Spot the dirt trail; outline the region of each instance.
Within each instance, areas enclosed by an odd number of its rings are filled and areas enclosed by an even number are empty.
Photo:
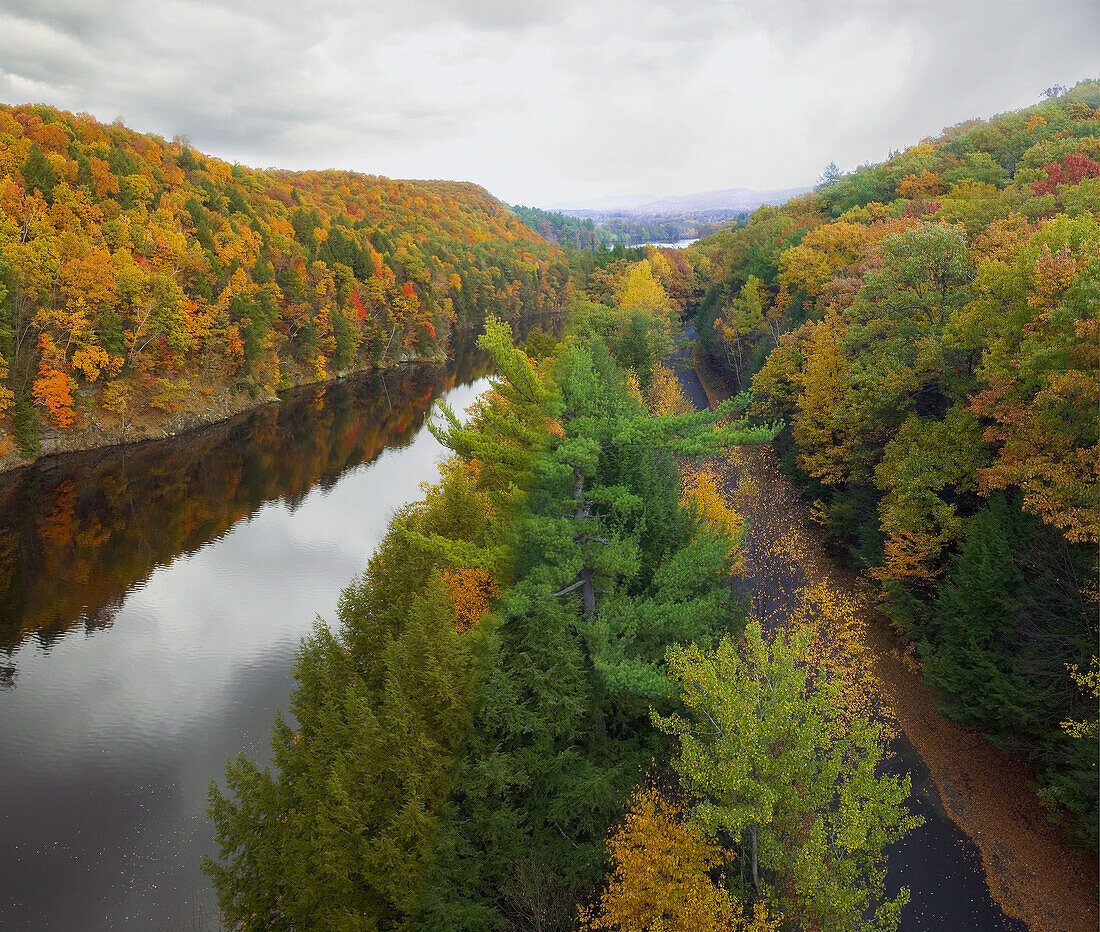
[[[737,448],[722,464],[729,490],[751,523],[741,547],[745,568],[742,584],[755,612],[764,622],[793,618],[825,618],[828,662],[845,667],[853,703],[879,708],[899,724],[890,770],[912,775],[912,809],[925,817],[925,824],[890,851],[888,890],[909,885],[912,899],[903,914],[901,930],[1031,930],[1035,932],[1094,932],[1099,923],[1096,862],[1071,844],[1044,817],[1024,761],[995,750],[983,737],[940,716],[935,695],[921,684],[915,662],[903,654],[875,607],[875,593],[862,579],[830,558],[798,492],[781,473],[771,448]],[[679,353],[677,376],[692,401],[715,395],[685,363],[685,352]]]

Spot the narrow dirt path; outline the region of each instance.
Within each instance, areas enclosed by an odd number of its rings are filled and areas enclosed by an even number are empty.
[[[902,653],[875,607],[875,594],[860,577],[831,560],[798,492],[781,473],[771,448],[736,448],[721,465],[729,492],[750,523],[741,547],[744,570],[742,585],[755,613],[766,624],[811,624],[820,628],[820,659],[843,672],[852,706],[862,711],[878,711],[898,723],[889,770],[912,775],[911,806],[926,822],[889,852],[889,892],[908,885],[912,895],[900,924],[904,932],[1030,929],[1034,932],[1094,932],[1100,921],[1096,896],[1096,865],[1044,818],[1024,762],[995,750],[983,737],[939,716],[936,698],[921,682],[915,661]],[[687,362],[689,350],[681,349],[673,363],[686,395],[697,404],[712,394]]]

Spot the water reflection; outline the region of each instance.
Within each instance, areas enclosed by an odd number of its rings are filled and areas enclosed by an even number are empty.
[[[216,538],[268,501],[283,500],[293,508],[312,487],[328,488],[350,467],[372,461],[383,449],[407,442],[416,432],[439,390],[477,375],[468,362],[465,372],[425,369],[381,376],[366,375],[322,387],[309,387],[290,393],[282,402],[181,438],[49,460],[0,479],[0,652],[9,653],[30,636],[46,647],[75,626],[90,632],[110,626],[126,593],[159,566]],[[4,682],[15,681],[11,663],[4,663]]]
[[[442,450],[422,425],[434,397],[446,389],[457,407],[467,406],[483,386],[451,387],[471,374],[422,371],[380,381],[369,377],[292,394],[283,403],[184,438],[41,465],[0,484],[0,633],[10,687],[0,701],[0,928],[213,927],[212,895],[198,870],[198,858],[213,842],[203,811],[206,783],[238,749],[264,758],[274,710],[287,704],[294,651],[318,614],[331,619],[339,591],[365,564],[395,507],[418,496],[418,482],[431,478]]]

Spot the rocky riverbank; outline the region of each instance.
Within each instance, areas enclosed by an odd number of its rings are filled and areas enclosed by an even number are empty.
[[[177,436],[233,417],[266,404],[280,401],[279,395],[245,390],[235,391],[223,386],[199,383],[178,394],[166,408],[146,406],[127,417],[90,405],[78,410],[78,422],[71,427],[60,429],[43,426],[38,431],[38,450],[35,456],[24,456],[16,448],[6,452],[0,444],[0,473],[14,470],[46,457],[161,439]],[[446,364],[446,357],[404,358],[382,367],[341,372],[337,378],[323,382],[303,381],[286,386],[284,390],[292,390],[308,384],[329,384],[363,372],[401,370],[422,366],[438,366]]]

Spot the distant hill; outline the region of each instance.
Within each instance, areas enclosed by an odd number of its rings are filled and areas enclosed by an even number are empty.
[[[643,194],[617,195],[605,196],[579,201],[571,201],[549,206],[545,210],[567,213],[575,211],[611,211],[630,210],[657,200],[653,195]]]
[[[765,204],[781,204],[812,189],[808,186],[763,191],[746,188],[733,188],[686,195],[666,197],[639,205],[633,209],[640,213],[655,214],[679,214],[693,212],[712,212],[718,210],[752,211]]]
[[[708,235],[734,222],[742,222],[759,207],[766,204],[779,205],[812,189],[806,186],[785,189],[761,190],[733,188],[658,198],[636,195],[625,195],[595,198],[578,206],[559,207],[551,211],[539,211],[537,217],[519,212],[521,219],[554,241],[565,243],[576,239],[572,228],[559,237],[548,231],[552,228],[567,227],[566,218],[575,218],[587,224],[585,231],[591,230],[599,243],[632,246],[648,242],[672,242]]]
[[[715,212],[748,213],[765,204],[781,204],[812,189],[808,186],[782,189],[760,190],[740,187],[657,198],[641,195],[624,195],[594,198],[583,202],[574,202],[567,206],[560,205],[549,209],[572,216],[591,217],[606,215],[680,216],[686,214],[707,214],[706,219],[713,220]]]

